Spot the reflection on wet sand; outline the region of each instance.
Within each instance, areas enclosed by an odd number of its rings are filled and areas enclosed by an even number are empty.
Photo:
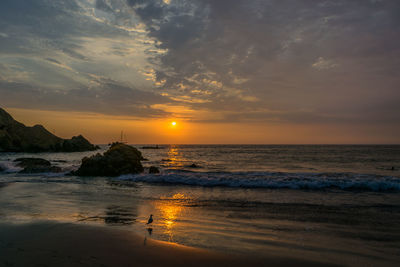
[[[0,189],[4,187],[8,186],[8,183],[2,182],[0,182]]]
[[[104,215],[85,217],[77,221],[104,221],[105,224],[112,225],[130,225],[134,223],[135,223],[137,215],[133,213],[131,209],[115,205],[112,205],[107,207],[104,213]]]
[[[130,225],[134,223],[136,219],[135,220],[136,215],[132,213],[132,211],[126,208],[125,208],[118,206],[109,206],[106,211],[106,215],[104,218],[104,222],[107,224],[119,224]]]
[[[108,179],[107,184],[111,186],[124,187],[134,188],[138,188],[137,184],[133,182],[129,181],[117,180],[109,180]]]
[[[180,217],[183,212],[185,212],[186,208],[184,205],[185,202],[188,198],[184,194],[179,193],[172,195],[172,198],[165,199],[159,200],[155,202],[155,207],[160,213],[161,217],[159,220],[161,225],[164,229],[164,234],[168,235],[168,241],[173,242],[174,240],[174,228],[176,228]]]
[[[149,227],[151,228],[147,228],[148,233],[151,237],[153,229],[153,228]]]

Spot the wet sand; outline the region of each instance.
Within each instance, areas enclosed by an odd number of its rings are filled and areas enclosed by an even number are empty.
[[[293,258],[289,256],[283,257],[272,256],[266,253],[257,257],[231,255],[154,240],[148,237],[138,235],[132,232],[110,227],[102,227],[64,223],[42,222],[40,223],[15,225],[11,224],[0,224],[0,266],[113,266],[236,266],[248,266],[252,265],[263,266],[327,266],[327,263],[321,263]]]

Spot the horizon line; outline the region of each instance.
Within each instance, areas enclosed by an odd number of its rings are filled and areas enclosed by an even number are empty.
[[[373,143],[369,144],[365,143],[347,143],[349,144],[337,143],[328,144],[318,143],[314,144],[310,143],[301,144],[301,143],[297,144],[293,143],[293,144],[278,144],[256,143],[204,143],[153,143],[128,143],[128,145],[182,145],[258,145],[279,146],[302,146],[300,145],[309,146],[313,146],[311,145],[320,146],[326,146],[330,145],[337,146],[384,146],[399,146],[400,144],[400,143],[395,144],[391,143],[379,143],[381,144]],[[103,143],[99,143],[95,145],[107,145],[109,144]]]

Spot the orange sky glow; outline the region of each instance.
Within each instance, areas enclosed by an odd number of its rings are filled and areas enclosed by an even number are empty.
[[[106,144],[110,142],[119,140],[121,131],[123,131],[129,143],[134,144],[353,144],[369,144],[382,143],[380,131],[368,125],[352,127],[346,124],[341,127],[337,125],[303,124],[268,123],[263,124],[257,123],[195,123],[188,121],[177,121],[176,125],[172,125],[173,119],[151,119],[141,120],[133,118],[118,116],[105,116],[100,114],[71,112],[30,110],[12,108],[7,109],[14,118],[27,125],[42,124],[50,131],[63,138],[69,138],[74,135],[83,134],[92,142],[98,144]],[[390,131],[388,136],[385,140],[389,143],[395,143],[397,136],[390,136]]]

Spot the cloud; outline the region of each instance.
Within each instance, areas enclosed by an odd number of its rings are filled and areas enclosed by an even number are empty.
[[[385,103],[400,99],[399,85],[400,53],[400,1],[383,1],[345,0],[312,2],[305,0],[294,1],[288,0],[190,0],[67,0],[3,0],[0,5],[0,49],[2,93],[11,94],[6,103],[21,106],[33,93],[38,104],[51,108],[72,109],[86,109],[107,114],[127,114],[131,112],[143,117],[168,116],[168,108],[156,109],[157,105],[170,106],[183,106],[192,112],[186,118],[194,121],[218,119],[228,121],[264,121],[321,122],[327,121],[336,122],[354,120],[393,121],[398,118],[391,113],[399,112],[395,105],[385,110]],[[72,102],[68,105],[57,98],[65,97]]]
[[[357,111],[356,117],[362,120],[364,109],[372,103],[389,101],[393,97],[400,100],[400,94],[397,89],[400,80],[389,73],[399,68],[400,44],[399,29],[400,17],[395,10],[400,10],[400,4],[395,1],[322,1],[317,5],[308,1],[197,1],[174,0],[167,6],[161,1],[127,1],[146,26],[150,36],[158,41],[158,46],[169,52],[157,56],[161,64],[155,71],[157,81],[163,81],[164,92],[177,99],[196,98],[203,100],[188,102],[192,108],[203,109],[218,112],[232,112],[238,120],[243,120],[258,109],[265,108],[277,111],[283,119],[301,121],[299,117],[313,117],[300,111],[305,109],[317,113],[321,110],[328,109],[325,117],[346,121],[342,111]],[[378,110],[373,110],[375,116],[386,116]],[[298,116],[284,116],[285,112],[292,113],[297,112]],[[240,116],[236,116],[235,110],[243,111]],[[321,70],[317,74],[313,69]],[[197,92],[209,92],[201,95]]]
[[[156,118],[168,116],[168,112],[161,110],[152,108],[151,105],[159,103],[165,103],[170,101],[166,98],[152,93],[139,90],[135,88],[128,87],[107,79],[100,78],[93,81],[94,85],[91,87],[85,87],[69,90],[55,90],[52,88],[36,87],[24,83],[0,81],[0,94],[7,97],[1,98],[0,102],[0,106],[4,106],[18,108],[23,108],[53,110],[74,111],[92,112],[113,115],[120,115],[138,118]]]
[[[2,96],[2,103],[18,107],[29,105],[36,108],[44,107],[53,109],[94,111],[105,114],[127,114],[131,112],[136,116],[165,116],[166,112],[149,108],[153,103],[163,103],[168,99],[153,91],[152,82],[147,82],[139,71],[148,65],[146,51],[154,48],[156,54],[158,50],[147,36],[140,21],[134,18],[125,1],[116,1],[112,3],[107,1],[63,0],[52,1],[42,0],[33,1],[21,0],[5,0],[0,3],[0,24],[2,31],[1,37],[8,37],[0,43],[0,66],[1,72],[0,77]],[[35,99],[36,104],[29,100],[29,94]]]
[[[324,59],[323,57],[319,57],[311,66],[318,70],[325,70],[333,68],[340,66],[331,60]]]

